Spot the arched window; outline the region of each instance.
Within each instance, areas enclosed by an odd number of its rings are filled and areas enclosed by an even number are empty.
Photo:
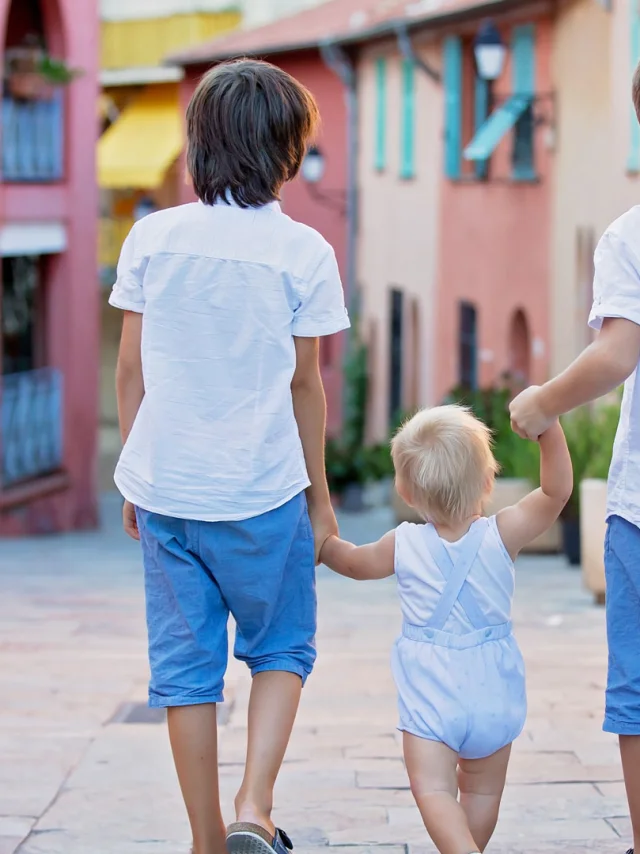
[[[525,313],[522,309],[518,309],[514,314],[511,320],[509,350],[510,354],[510,373],[516,387],[524,387],[528,385],[530,380],[531,345],[529,328]]]

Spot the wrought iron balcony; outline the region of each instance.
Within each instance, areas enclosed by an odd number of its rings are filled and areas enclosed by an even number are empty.
[[[4,96],[2,103],[2,177],[5,182],[38,183],[56,182],[64,178],[64,119],[63,98],[61,93],[57,93],[51,100],[18,101]]]
[[[61,469],[63,460],[63,382],[61,373],[55,369],[45,368],[0,377],[0,486],[4,488],[56,472]]]

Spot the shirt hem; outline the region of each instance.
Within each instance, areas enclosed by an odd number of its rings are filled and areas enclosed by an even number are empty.
[[[108,304],[115,308],[127,311],[131,311],[137,313],[142,314],[144,310],[144,306],[139,303],[129,302],[125,300],[110,298]]]
[[[266,503],[263,507],[257,508],[251,512],[246,512],[227,514],[214,514],[182,512],[157,505],[152,502],[136,496],[122,481],[116,474],[114,481],[123,498],[138,508],[144,511],[169,518],[174,518],[192,521],[207,522],[230,522],[243,521],[260,516],[280,508],[312,485],[308,479],[297,484],[283,496],[272,502]]]
[[[636,516],[629,511],[627,511],[622,508],[608,508],[606,515],[606,523],[610,522],[612,518],[617,517],[640,529],[640,516]]]
[[[306,338],[323,337],[335,334],[350,328],[351,324],[350,321],[341,318],[340,321],[328,322],[323,324],[311,325],[303,325],[300,329],[293,325],[292,334],[295,337],[302,337]]]

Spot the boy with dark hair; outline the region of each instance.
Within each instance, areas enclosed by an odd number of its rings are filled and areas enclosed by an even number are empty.
[[[523,437],[537,439],[558,416],[613,391],[624,382],[625,386],[619,425],[609,474],[608,525],[605,547],[606,599],[609,666],[604,730],[619,735],[622,764],[631,818],[635,849],[640,846],[640,428],[640,207],[634,207],[609,227],[596,248],[595,259],[594,302],[589,322],[600,334],[564,373],[542,386],[527,389],[511,403],[511,414],[513,427]],[[636,113],[640,121],[640,69],[639,65],[633,77],[632,95]]]
[[[125,311],[117,375],[118,404],[124,448],[114,479],[124,497],[124,529],[143,544],[151,674],[150,705],[167,708],[172,750],[193,834],[194,854],[222,854],[226,847],[237,854],[282,854],[292,844],[271,822],[273,789],[291,733],[303,684],[315,664],[315,566],[320,546],[337,528],[329,497],[324,465],[325,401],[318,360],[319,337],[339,332],[349,325],[334,251],[315,231],[284,216],[277,201],[283,184],[296,177],[319,118],[312,94],[282,70],[264,63],[245,60],[218,66],[203,78],[188,108],[188,166],[199,202],[152,214],[136,224],[123,247],[111,304]],[[216,706],[221,701],[228,652],[227,625],[230,612],[236,621],[235,656],[248,664],[253,675],[246,768],[236,803],[237,824],[224,828],[218,790]]]

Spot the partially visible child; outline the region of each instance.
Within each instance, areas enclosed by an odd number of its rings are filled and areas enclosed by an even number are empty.
[[[498,467],[492,452],[490,430],[463,407],[446,406],[418,412],[399,432],[391,443],[398,493],[426,519],[425,524],[403,524],[376,543],[358,547],[331,535],[320,552],[322,561],[337,573],[359,580],[380,579],[396,573],[403,617],[402,633],[394,646],[392,666],[399,697],[400,729],[403,733],[405,759],[413,793],[428,832],[441,854],[470,854],[484,851],[496,826],[512,743],[520,734],[526,719],[525,665],[512,631],[511,610],[514,591],[514,560],[522,549],[554,524],[572,492],[572,467],[563,431],[556,421],[540,439],[541,487],[491,518],[483,518],[483,505],[491,492]]]

